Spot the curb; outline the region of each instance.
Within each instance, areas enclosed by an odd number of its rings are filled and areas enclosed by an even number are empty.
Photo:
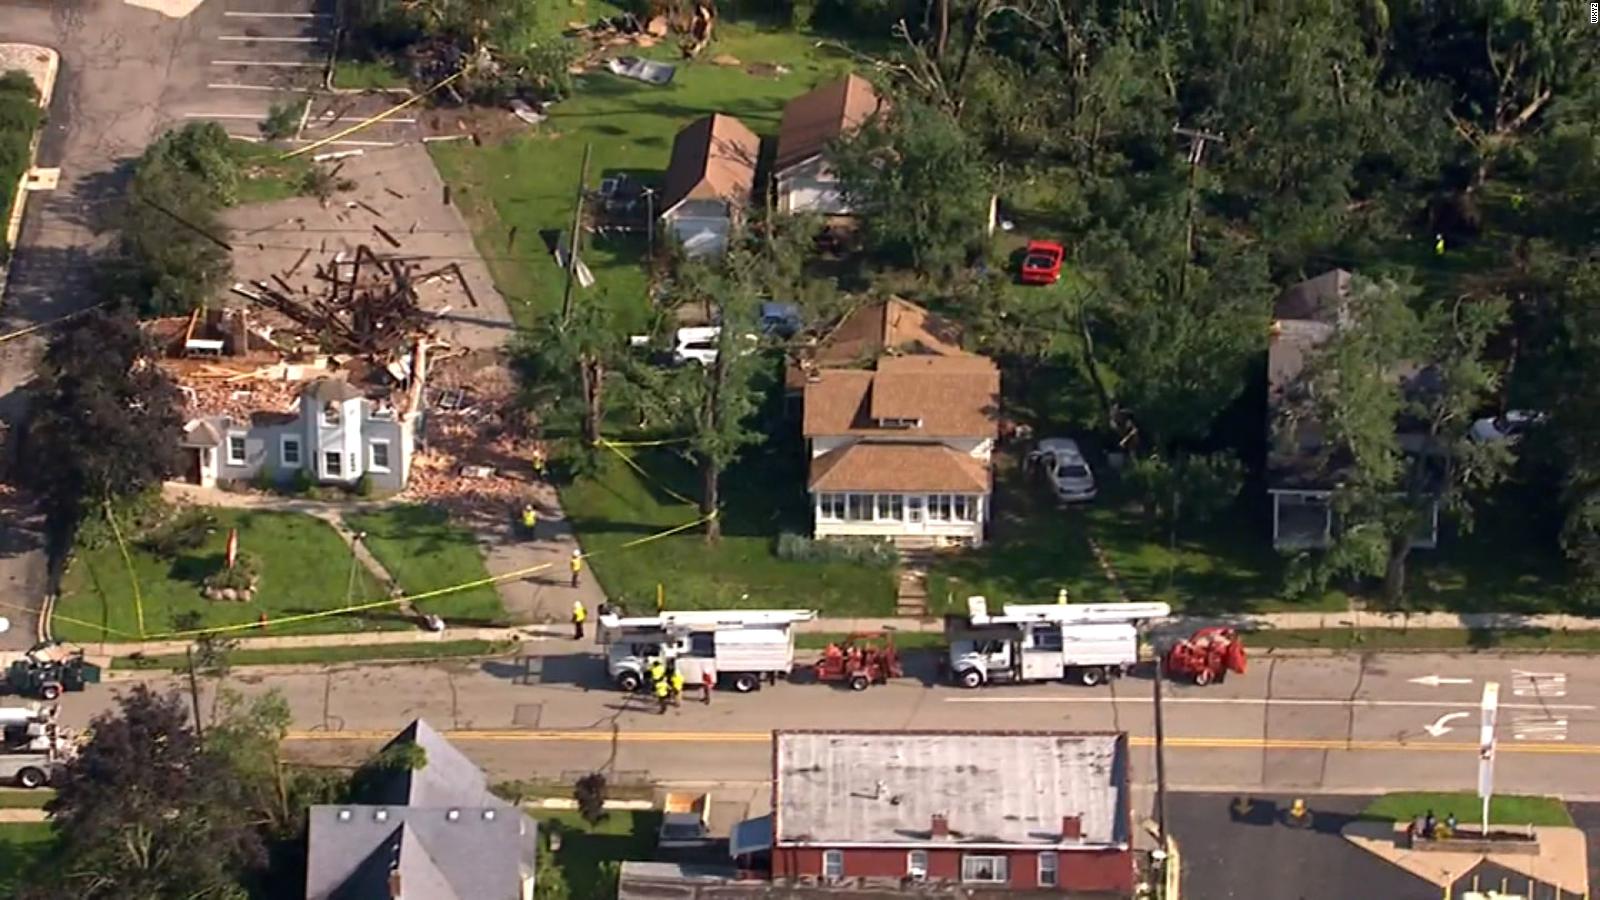
[[[526,800],[522,805],[526,808],[567,811],[579,809],[577,801],[570,798],[551,797],[535,800]],[[606,800],[603,804],[603,809],[617,811],[649,811],[657,808],[654,802],[646,800]]]
[[[515,654],[514,650],[503,653],[439,657],[420,657],[353,660],[325,663],[230,663],[229,671],[247,670],[252,675],[322,674],[354,667],[402,666],[426,664],[467,663],[506,658]],[[115,669],[103,667],[102,681],[107,683],[145,680],[174,677],[174,669],[160,667],[143,669]]]

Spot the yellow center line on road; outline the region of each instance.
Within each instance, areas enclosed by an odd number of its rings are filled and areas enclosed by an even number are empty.
[[[459,742],[546,743],[692,743],[696,742],[762,744],[771,742],[771,732],[699,732],[629,731],[617,732],[585,730],[465,730],[444,732],[448,739]],[[1167,743],[1168,748],[1186,750],[1284,750],[1370,752],[1429,752],[1478,753],[1478,744],[1466,742],[1271,738],[1241,737],[1169,737]],[[1498,752],[1507,754],[1600,755],[1600,744],[1553,742],[1500,743]],[[391,731],[293,731],[285,739],[294,742],[339,742],[386,741],[394,737]],[[1154,747],[1154,739],[1146,736],[1130,736],[1130,745],[1136,747]]]

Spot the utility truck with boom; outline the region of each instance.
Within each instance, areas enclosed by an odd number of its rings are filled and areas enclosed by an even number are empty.
[[[38,788],[52,781],[59,769],[74,756],[77,745],[76,736],[71,730],[57,724],[58,707],[32,704],[19,707],[0,707],[0,783],[12,784],[25,788]]]
[[[608,675],[619,688],[630,693],[647,686],[650,668],[657,659],[683,677],[688,687],[699,687],[708,673],[714,683],[744,693],[756,690],[764,678],[770,682],[781,676],[787,678],[794,665],[794,625],[816,618],[815,610],[729,610],[664,612],[654,616],[622,617],[612,614],[600,616],[597,638],[606,648]]]
[[[1139,662],[1139,634],[1135,623],[1169,616],[1170,606],[1160,602],[1006,605],[999,614],[990,614],[985,597],[968,597],[968,615],[949,614],[944,622],[949,648],[946,663],[952,679],[961,686],[975,688],[985,684],[1067,680],[1091,686],[1122,675]]]

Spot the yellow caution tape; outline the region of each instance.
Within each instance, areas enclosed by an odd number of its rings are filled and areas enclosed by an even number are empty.
[[[319,148],[379,122],[419,102],[462,76],[466,70],[462,69],[419,94],[385,111],[370,117],[334,134],[281,155],[280,159],[288,159]]]
[[[674,490],[655,477],[651,475],[640,466],[627,454],[618,447],[620,446],[601,438],[600,445],[612,450],[631,468],[642,477],[675,499],[692,506],[698,506],[696,501]]]

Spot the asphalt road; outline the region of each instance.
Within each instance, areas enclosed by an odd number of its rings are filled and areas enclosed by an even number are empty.
[[[683,707],[659,716],[646,698],[624,696],[604,686],[602,660],[569,641],[534,644],[540,654],[513,661],[240,674],[233,683],[245,692],[277,688],[289,699],[295,716],[294,752],[319,761],[355,760],[415,716],[428,719],[498,777],[560,777],[606,765],[619,772],[649,772],[653,780],[760,783],[769,777],[771,729],[800,728],[1127,730],[1133,737],[1135,780],[1149,784],[1154,774],[1151,681],[1134,678],[1096,689],[1047,684],[968,691],[909,678],[859,694],[813,684],[778,684],[746,697],[719,692],[706,707],[692,690]],[[1501,791],[1594,798],[1593,770],[1600,757],[1600,659],[1579,656],[1381,655],[1258,659],[1247,674],[1206,689],[1173,684],[1166,703],[1169,783],[1176,789],[1297,793],[1371,793],[1402,789],[1472,790],[1476,782],[1479,698],[1484,678],[1498,680],[1502,697],[1497,785]],[[107,705],[119,682],[68,698],[63,716],[80,724]],[[1432,676],[1448,680],[1436,686],[1414,681]],[[182,683],[166,678],[155,684],[176,689]]]

